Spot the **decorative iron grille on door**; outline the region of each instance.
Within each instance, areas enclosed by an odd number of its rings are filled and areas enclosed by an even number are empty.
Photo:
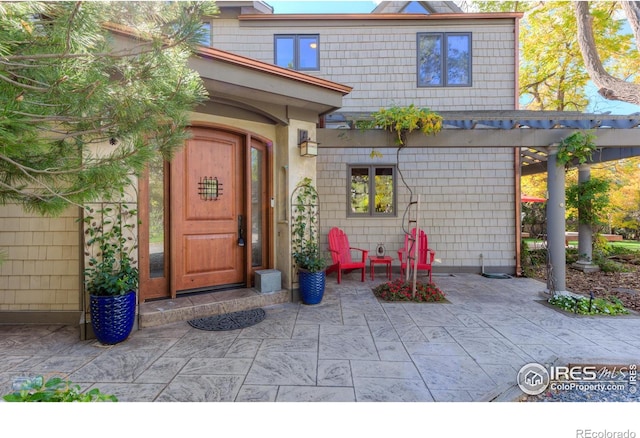
[[[217,200],[222,193],[222,183],[219,182],[217,177],[200,177],[198,184],[198,194],[200,198],[205,201]]]

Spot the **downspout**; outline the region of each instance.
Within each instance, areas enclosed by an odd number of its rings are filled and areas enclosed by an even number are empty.
[[[80,340],[86,340],[90,337],[87,328],[88,324],[87,319],[87,314],[88,304],[86,299],[88,295],[85,293],[84,282],[85,258],[85,251],[84,218],[84,210],[82,207],[78,207],[79,216],[78,239],[78,244],[80,249],[79,254],[79,279],[78,283],[79,290],[80,316],[79,326],[80,328]]]
[[[522,235],[521,231],[522,227],[522,219],[521,214],[522,210],[521,195],[521,163],[520,148],[516,147],[514,150],[514,160],[515,208],[515,234],[516,246],[515,244],[516,252],[516,276],[519,277],[522,275],[522,269],[521,258],[522,250],[521,246],[522,240]]]
[[[522,213],[521,192],[521,152],[520,147],[514,147],[514,163],[515,205],[515,215],[516,265],[516,269],[515,273],[517,277],[522,276],[522,267],[521,258],[522,250],[521,246],[522,240],[522,233],[521,235],[522,224],[521,211]],[[519,22],[519,18],[514,18],[514,106],[515,110],[519,110]]]
[[[514,106],[515,110],[519,110],[519,18],[515,18],[514,31]]]

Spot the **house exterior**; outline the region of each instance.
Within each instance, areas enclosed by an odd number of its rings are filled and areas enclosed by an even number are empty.
[[[321,143],[316,165],[323,238],[334,225],[345,230],[353,246],[373,250],[381,242],[392,256],[402,245],[403,212],[409,201],[409,190],[421,197],[421,225],[428,233],[430,246],[437,251],[435,272],[479,272],[483,260],[492,269],[513,274],[516,270],[517,215],[515,199],[519,185],[517,157],[512,147],[470,147],[466,144],[430,147],[407,147],[396,157],[397,150],[390,136],[386,147],[376,147],[376,156],[371,158],[372,144],[337,140],[332,130],[353,126],[353,119],[387,107],[413,105],[444,113],[460,111],[512,111],[518,108],[518,14],[465,14],[451,2],[383,2],[370,14],[279,15],[263,10],[228,6],[220,17],[211,21],[212,46],[270,63],[280,63],[311,75],[353,87],[339,110],[325,117],[317,139]],[[386,178],[394,184],[392,208],[355,211],[351,203],[351,183],[370,176],[381,181]],[[343,137],[357,134],[350,131],[336,134]],[[371,186],[368,195],[373,199],[375,195]],[[410,188],[403,186],[400,173]],[[436,76],[430,82],[426,75]],[[315,45],[314,51],[304,47]]]
[[[354,121],[383,107],[415,105],[451,116],[462,111],[512,111],[517,109],[518,14],[464,14],[451,2],[382,2],[371,14],[275,15],[265,2],[240,1],[220,3],[221,15],[210,20],[211,37],[192,60],[192,67],[200,73],[210,94],[210,101],[192,111],[192,138],[171,163],[152,163],[149,174],[137,182],[130,200],[139,210],[138,257],[142,275],[138,302],[174,298],[185,292],[231,286],[252,287],[257,270],[276,268],[282,273],[283,289],[296,289],[291,267],[289,233],[290,195],[302,177],[314,178],[320,197],[321,244],[326,245],[328,230],[335,226],[345,229],[352,245],[374,251],[380,243],[392,257],[404,241],[405,207],[418,194],[421,202],[420,223],[429,235],[429,246],[436,251],[435,273],[480,272],[481,266],[508,273],[517,272],[519,229],[519,153],[512,142],[490,137],[476,144],[479,133],[429,137],[413,134],[405,148],[397,149],[390,134],[355,130]],[[0,322],[63,322],[73,324],[86,319],[86,296],[83,290],[83,234],[78,220],[83,213],[75,207],[56,219],[31,216],[15,205],[0,206],[0,248],[5,248],[8,258],[0,267]],[[320,143],[317,157],[300,156],[301,134]],[[124,29],[112,28],[118,42],[124,44],[132,37]],[[212,188],[215,180],[216,193],[208,198],[198,187]]]
[[[138,211],[138,258],[140,270],[139,303],[150,300],[175,297],[181,292],[226,286],[251,287],[256,269],[277,268],[285,275],[290,269],[289,230],[285,219],[288,195],[303,176],[315,173],[314,161],[299,156],[298,130],[304,130],[314,137],[321,116],[341,107],[342,97],[351,91],[351,87],[208,47],[201,47],[191,65],[202,77],[211,98],[207,103],[195,109],[191,116],[192,138],[171,163],[151,163],[148,175],[135,182],[123,201]],[[52,323],[79,324],[86,331],[88,309],[82,274],[85,263],[81,208],[71,207],[57,219],[28,215],[17,205],[0,206],[0,244],[6,253],[6,260],[0,267],[0,323]],[[129,30],[111,27],[117,45],[131,44],[136,38]],[[207,189],[215,177],[220,188],[215,199],[201,193],[202,183]]]

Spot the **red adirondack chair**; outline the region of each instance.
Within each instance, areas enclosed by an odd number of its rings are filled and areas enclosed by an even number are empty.
[[[404,247],[397,251],[401,268],[401,276],[404,277],[407,265],[409,250],[412,256],[415,254],[415,244],[418,243],[418,256],[416,257],[418,270],[428,271],[429,275],[429,282],[432,282],[432,265],[435,258],[435,251],[429,248],[427,235],[424,230],[420,230],[419,239],[418,241],[410,240],[409,235],[405,234],[405,238]],[[416,234],[416,230],[414,227],[411,232],[411,238],[414,239]]]
[[[366,262],[368,251],[363,249],[351,247],[347,236],[342,229],[334,227],[329,231],[328,240],[333,263],[327,270],[327,274],[338,271],[338,285],[341,281],[342,271],[349,272],[360,269],[362,270],[361,281],[364,282],[365,278]],[[351,250],[360,251],[362,256],[360,261],[352,261]]]

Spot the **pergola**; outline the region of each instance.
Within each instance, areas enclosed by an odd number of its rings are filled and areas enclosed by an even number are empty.
[[[408,142],[412,147],[464,147],[475,148],[494,147],[513,148],[517,166],[516,199],[520,198],[519,176],[547,172],[548,195],[547,208],[547,240],[552,271],[548,286],[551,292],[564,292],[566,288],[565,217],[565,169],[557,163],[558,144],[565,138],[577,131],[589,131],[594,134],[597,151],[590,164],[640,156],[640,113],[629,115],[591,114],[571,112],[529,111],[470,111],[438,112],[443,118],[443,130],[436,136],[428,137],[415,132],[409,135]],[[324,127],[341,129],[319,129],[319,141],[334,147],[389,147],[389,139],[386,132],[379,130],[357,131],[356,126],[357,121],[370,119],[370,115],[365,113],[334,113],[325,117]],[[592,241],[591,231],[588,225],[579,229],[579,253],[588,255],[583,260],[590,260]],[[589,179],[589,165],[582,165],[579,170],[579,183]],[[520,227],[516,227],[518,271],[520,270]],[[520,202],[516,202],[516,218],[520,218]]]

